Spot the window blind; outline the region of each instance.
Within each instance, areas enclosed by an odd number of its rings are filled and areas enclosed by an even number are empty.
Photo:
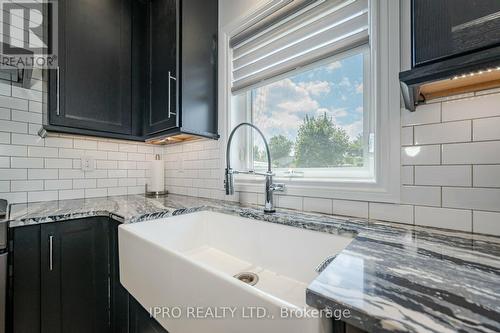
[[[368,0],[317,0],[309,3],[303,8],[292,12],[253,34],[242,32],[229,41],[232,52],[232,91],[236,92],[265,80],[318,60],[350,49],[368,42],[369,38],[369,25]]]

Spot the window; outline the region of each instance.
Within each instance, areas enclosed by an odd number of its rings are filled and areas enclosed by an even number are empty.
[[[374,168],[373,149],[370,149],[370,139],[373,135],[370,118],[370,111],[364,90],[368,76],[369,52],[366,46],[352,52],[312,64],[307,70],[295,71],[280,79],[243,93],[250,99],[249,113],[252,123],[262,130],[269,142],[274,170],[278,176],[289,177],[322,178],[362,178],[368,181],[374,179]],[[252,148],[250,167],[256,170],[265,169],[266,165],[265,147],[260,137],[253,136]]]
[[[297,5],[287,11],[286,4],[269,20],[256,26],[240,23],[245,30],[229,33],[228,78],[231,88],[228,104],[228,131],[242,121],[251,122],[262,130],[269,143],[275,175],[288,184],[289,194],[321,196],[365,200],[396,201],[399,194],[399,95],[397,76],[399,69],[399,9],[387,0],[320,0],[291,2]],[[249,130],[241,131],[234,143],[239,152],[231,154],[236,160],[231,162],[236,168],[260,170],[265,169],[267,160],[263,143],[258,135]],[[239,177],[240,186],[252,185],[252,178]],[[374,194],[365,197],[361,192]]]

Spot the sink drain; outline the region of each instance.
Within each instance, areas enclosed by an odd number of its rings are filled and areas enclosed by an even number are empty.
[[[243,282],[252,286],[256,284],[258,282],[259,278],[257,274],[250,272],[243,272],[235,275],[233,276],[237,279]]]

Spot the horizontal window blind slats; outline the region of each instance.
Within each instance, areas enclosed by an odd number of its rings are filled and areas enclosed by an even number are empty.
[[[360,12],[368,8],[367,0],[336,0],[334,3],[330,0],[315,6],[311,5],[309,10],[304,10],[304,12],[296,14],[289,18],[290,20],[286,22],[281,22],[268,31],[264,33],[255,36],[238,44],[233,47],[233,59],[237,59],[259,48],[267,45],[278,39],[285,38],[290,34],[309,25],[314,25],[318,21],[323,19],[327,16],[336,15],[331,19],[336,19],[344,17],[352,16],[353,13]]]
[[[312,5],[299,12],[295,13],[260,33],[240,42],[232,48],[232,76],[233,80],[232,91],[240,90],[314,61],[360,45],[367,42],[369,38],[368,31],[369,20],[368,9],[368,0],[326,0]]]
[[[307,58],[299,55],[280,64],[275,66],[271,66],[258,74],[261,75],[253,75],[233,81],[231,92],[235,93],[243,90],[262,82],[295,69],[305,66],[313,62],[323,59],[328,56],[332,56],[365,44],[369,42],[368,34],[363,30],[343,39],[337,43],[326,45],[307,53]]]
[[[257,61],[243,66],[239,69],[233,70],[233,80],[236,82],[254,75],[256,78],[261,75],[266,75],[266,71],[274,67],[281,67],[288,63],[293,66],[294,60],[299,61],[303,58],[302,60],[306,60],[316,51],[324,49],[335,49],[335,45],[346,45],[342,42],[355,34],[360,38],[366,40],[368,36],[367,13],[357,17],[342,24],[335,29],[325,31],[319,34],[313,36],[299,43],[294,44],[273,54],[271,54]]]
[[[311,24],[306,25],[288,34],[284,37],[277,39],[250,51],[245,55],[238,57],[238,53],[233,53],[233,72],[252,63],[262,59],[262,58],[271,56],[276,53],[286,48],[300,43],[307,42],[306,39],[311,38],[322,33],[327,33],[335,34],[335,29],[339,29],[344,24],[360,16],[367,13],[367,9],[360,8],[360,10],[352,11],[350,7],[346,7],[341,10],[332,13]],[[357,20],[360,26],[368,26],[368,18],[366,14],[361,20]],[[358,28],[354,28],[356,31]]]

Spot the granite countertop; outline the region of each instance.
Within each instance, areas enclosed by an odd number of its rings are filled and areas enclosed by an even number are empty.
[[[496,238],[460,233],[449,232],[357,219],[279,210],[274,214],[264,214],[259,207],[244,207],[236,203],[173,195],[158,200],[137,195],[91,199],[68,200],[39,203],[11,205],[9,218],[11,227],[58,221],[89,216],[110,216],[124,223],[131,223],[202,210],[212,210],[269,222],[353,237],[352,241],[323,271],[309,286],[306,292],[307,304],[317,308],[349,309],[351,314],[345,321],[370,332],[500,332],[500,240]]]

